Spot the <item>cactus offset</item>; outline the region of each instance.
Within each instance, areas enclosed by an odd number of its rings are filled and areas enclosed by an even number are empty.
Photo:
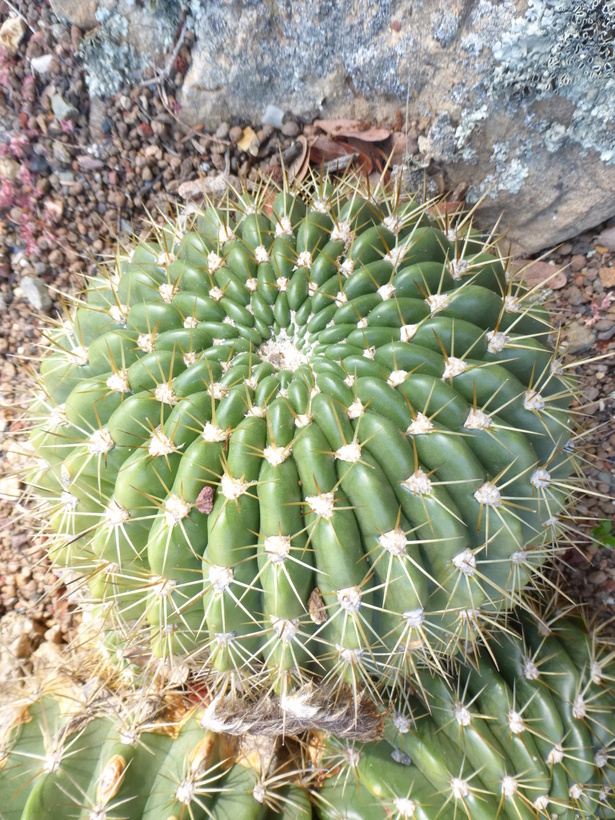
[[[341,739],[319,731],[284,740],[216,735],[211,727],[211,705],[176,689],[149,687],[131,695],[97,681],[76,686],[57,676],[14,702],[11,710],[4,711],[0,745],[0,796],[6,820],[55,820],[60,814],[92,820],[119,818],[202,818],[248,820],[267,817],[364,818],[496,818],[615,818],[615,689],[615,654],[596,634],[589,636],[578,620],[562,618],[540,622],[525,620],[493,646],[500,671],[484,649],[450,665],[448,682],[423,672],[417,693],[397,702],[400,710],[384,717],[384,738],[367,744]]]
[[[153,235],[91,281],[66,321],[51,332],[38,377],[42,393],[29,412],[36,424],[30,438],[41,465],[28,478],[55,533],[49,549],[51,560],[88,578],[91,599],[113,626],[110,639],[122,654],[124,640],[143,655],[186,661],[229,685],[281,692],[319,677],[355,690],[398,687],[424,665],[436,668],[465,641],[482,641],[541,578],[541,566],[554,554],[558,514],[569,497],[574,469],[569,411],[574,386],[550,343],[547,314],[506,270],[495,249],[467,226],[442,231],[424,207],[385,194],[365,199],[348,183],[319,182],[299,191],[267,191],[153,227]]]

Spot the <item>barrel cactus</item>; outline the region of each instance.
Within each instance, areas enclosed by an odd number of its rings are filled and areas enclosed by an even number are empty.
[[[84,579],[92,608],[106,622],[105,650],[134,672],[130,658],[182,663],[226,689],[284,693],[318,680],[359,691],[397,691],[422,668],[440,669],[461,646],[483,642],[542,579],[542,567],[555,552],[559,515],[574,487],[575,463],[570,412],[575,385],[561,362],[546,311],[509,271],[494,246],[463,221],[455,228],[423,206],[380,191],[363,197],[355,183],[320,180],[300,189],[239,194],[233,201],[171,218],[97,275],[50,333],[37,377],[40,390],[30,409],[31,445],[39,461],[27,479],[51,528],[50,559]]]
[[[492,820],[496,818],[615,818],[615,690],[615,653],[572,618],[537,624],[526,617],[522,626],[512,626],[491,654],[480,648],[448,667],[449,680],[423,672],[415,693],[399,698],[396,711],[381,714],[381,739],[364,743],[315,730],[296,738],[252,737],[247,715],[234,736],[213,731],[211,701],[173,689],[148,688],[127,693],[97,678],[78,685],[56,675],[3,710],[0,730],[0,796],[4,820],[56,820],[60,816],[94,820],[170,820],[290,818],[394,818]]]

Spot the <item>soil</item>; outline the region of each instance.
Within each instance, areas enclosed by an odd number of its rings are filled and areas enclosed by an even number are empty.
[[[225,123],[213,134],[183,126],[178,117],[177,90],[190,63],[191,34],[187,31],[167,75],[158,82],[153,68],[142,85],[124,89],[111,99],[89,98],[77,49],[84,32],[56,20],[47,2],[24,0],[19,7],[27,25],[15,56],[0,53],[0,308],[4,317],[0,331],[0,617],[0,642],[5,648],[0,679],[9,679],[30,663],[38,647],[62,647],[74,629],[76,615],[65,588],[46,561],[44,534],[29,529],[30,505],[20,497],[25,463],[22,412],[33,383],[29,368],[35,370],[47,321],[65,315],[68,295],[79,289],[104,259],[135,232],[140,233],[150,217],[161,222],[171,203],[201,187],[214,193],[239,178],[257,181],[264,175],[281,180],[280,156],[293,157],[302,151],[302,135],[311,129],[287,114],[281,129],[252,123],[258,149],[245,127]],[[527,276],[543,292],[570,355],[576,358],[584,397],[573,410],[588,427],[579,446],[584,455],[585,490],[580,482],[574,520],[570,517],[562,547],[561,582],[565,593],[605,619],[615,616],[615,549],[608,547],[608,524],[615,516],[615,429],[613,425],[615,328],[615,219],[552,250],[546,260],[515,260],[520,268],[533,261]],[[420,123],[403,123],[410,143],[415,144]],[[428,168],[432,184],[442,188],[442,171]]]

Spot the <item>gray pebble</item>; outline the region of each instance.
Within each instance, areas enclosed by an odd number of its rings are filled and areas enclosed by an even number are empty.
[[[65,101],[63,97],[57,93],[52,95],[50,100],[52,109],[55,117],[60,121],[73,120],[78,117],[78,111],[74,106]]]
[[[56,160],[64,164],[70,164],[72,159],[70,152],[64,144],[57,141],[53,143],[53,154]]]
[[[28,303],[36,310],[46,312],[52,307],[52,301],[48,291],[47,285],[41,280],[35,277],[25,276],[20,280],[20,286]]]
[[[297,122],[290,120],[283,124],[281,130],[283,135],[289,137],[294,138],[300,134],[300,127]]]
[[[568,353],[573,354],[584,352],[592,348],[594,344],[596,337],[595,333],[592,328],[578,322],[573,322],[568,326],[566,334],[567,348]]]
[[[230,127],[228,123],[222,121],[216,130],[215,135],[218,139],[225,139],[229,136]]]

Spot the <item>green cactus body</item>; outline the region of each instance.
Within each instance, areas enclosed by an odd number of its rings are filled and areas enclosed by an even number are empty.
[[[461,641],[480,639],[535,581],[554,549],[554,531],[574,467],[567,410],[573,390],[548,342],[548,318],[468,227],[451,239],[416,205],[385,198],[377,205],[342,183],[323,199],[314,189],[279,193],[268,218],[260,202],[205,210],[189,225],[167,224],[91,284],[69,325],[57,332],[39,375],[42,396],[32,407],[32,444],[42,462],[28,477],[56,534],[49,549],[53,561],[89,576],[91,596],[131,627],[131,640],[146,655],[187,658],[219,675],[257,679],[279,691],[314,674],[353,684],[401,685],[408,674],[455,652]]]
[[[251,734],[265,728],[246,708],[225,724],[213,703],[198,707],[177,690],[149,688],[123,694],[98,687],[95,698],[84,696],[86,688],[56,684],[4,713],[0,752],[0,817],[12,820],[52,820],[63,814],[89,820],[149,820],[191,818],[218,820],[258,820],[265,818],[355,818],[390,817],[432,820],[465,817],[539,820],[563,817],[584,820],[615,817],[613,653],[573,620],[557,619],[540,635],[530,621],[502,636],[493,655],[483,649],[450,666],[448,680],[424,672],[419,675],[416,696],[406,694],[398,712],[385,713],[383,738],[365,743],[339,738],[318,730],[302,735],[304,754],[296,740],[282,741]],[[213,721],[235,735],[217,734],[205,726]]]

